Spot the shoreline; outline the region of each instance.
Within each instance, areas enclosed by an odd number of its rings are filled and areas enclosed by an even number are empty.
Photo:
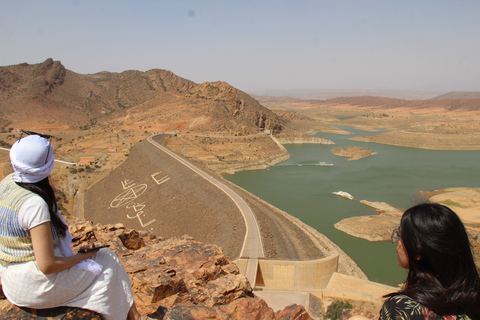
[[[399,225],[403,211],[388,204],[383,202],[373,202],[361,200],[362,204],[369,206],[377,211],[378,215],[358,216],[344,219],[338,222],[334,226],[336,229],[352,236],[370,241],[388,241],[390,238],[390,233],[385,230],[392,230]],[[468,231],[478,238],[480,237],[480,188],[447,188],[431,191],[420,191],[421,194],[429,198],[429,201],[445,205],[454,211],[460,218]],[[480,246],[480,242],[475,245]]]
[[[473,143],[476,141],[480,141],[480,134],[475,133],[458,136],[454,136],[450,134],[428,133],[418,133],[389,131],[389,132],[378,134],[362,136],[350,138],[349,140],[397,146],[429,150],[462,151],[476,151],[480,150],[480,143]],[[471,141],[472,143],[465,143],[465,141]]]

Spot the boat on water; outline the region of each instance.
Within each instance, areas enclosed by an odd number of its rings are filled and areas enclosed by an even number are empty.
[[[332,163],[320,162],[316,165],[323,166],[332,166],[335,164]]]
[[[334,192],[331,192],[334,194],[345,198],[350,200],[354,200],[354,197],[350,194],[346,192],[342,191],[338,191]]]

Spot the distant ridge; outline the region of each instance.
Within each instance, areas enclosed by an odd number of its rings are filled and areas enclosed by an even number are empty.
[[[438,99],[414,100],[391,98],[372,96],[357,96],[353,97],[340,97],[329,99],[320,99],[316,100],[312,99],[304,102],[314,105],[334,106],[345,105],[364,107],[373,107],[377,109],[392,109],[399,108],[426,109],[441,108],[447,111],[459,110],[468,111],[476,111],[480,110],[480,98],[462,99]],[[266,105],[273,103],[290,103],[292,98],[283,97],[259,96],[255,98],[260,102]]]
[[[424,100],[431,99],[440,95],[443,92],[433,91],[419,91],[385,90],[361,90],[339,89],[332,90],[322,89],[300,89],[298,90],[262,90],[249,92],[249,94],[256,98],[259,96],[268,96],[277,98],[281,97],[285,98],[287,97],[305,100],[321,100],[344,97],[370,96],[411,100]]]
[[[314,102],[326,105],[349,105],[363,107],[374,107],[387,109],[402,108],[411,108],[419,110],[421,109],[436,108],[442,108],[449,111],[457,110],[470,111],[476,111],[480,110],[480,98],[474,99],[448,99],[436,100],[432,99],[426,100],[414,100],[396,99],[366,96],[361,97],[351,97],[337,98],[325,100],[311,101]]]
[[[437,100],[448,99],[473,99],[480,98],[480,92],[473,92],[460,91],[456,92],[452,92],[440,95],[436,97],[432,98],[433,99]]]

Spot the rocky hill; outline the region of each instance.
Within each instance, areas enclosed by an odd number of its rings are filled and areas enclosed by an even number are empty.
[[[83,75],[67,70],[59,61],[47,60],[39,64],[22,64],[0,68],[0,113],[2,125],[7,126],[37,119],[52,124],[65,124],[78,127],[90,126],[95,124],[118,125],[120,121],[125,127],[152,126],[163,124],[157,128],[164,130],[189,129],[201,132],[229,132],[239,134],[247,134],[256,133],[260,130],[282,131],[285,127],[282,119],[269,110],[263,107],[254,99],[224,82],[206,83],[198,84],[180,77],[167,70],[156,69],[145,72],[131,70],[120,73],[101,72],[96,74]]]

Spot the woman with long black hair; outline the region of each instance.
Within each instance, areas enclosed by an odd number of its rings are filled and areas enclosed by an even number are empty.
[[[464,226],[456,213],[446,206],[433,203],[428,203],[415,206],[405,211],[401,219],[400,227],[392,232],[392,242],[397,244],[397,251],[398,265],[409,270],[407,278],[400,291],[389,294],[380,312],[380,320],[412,319],[419,320],[434,319],[438,320],[445,319],[480,319],[480,276],[473,257],[470,241]],[[364,319],[358,316],[350,319]]]
[[[106,319],[141,319],[134,302],[129,278],[115,253],[109,249],[73,254],[71,247],[71,235],[65,222],[57,209],[55,193],[49,181],[49,177],[54,165],[53,147],[48,136],[26,131],[27,136],[19,139],[10,149],[10,157],[14,173],[7,176],[0,183],[0,274],[4,293],[8,300],[14,304],[20,306],[40,309],[67,306],[83,308],[98,312]]]

